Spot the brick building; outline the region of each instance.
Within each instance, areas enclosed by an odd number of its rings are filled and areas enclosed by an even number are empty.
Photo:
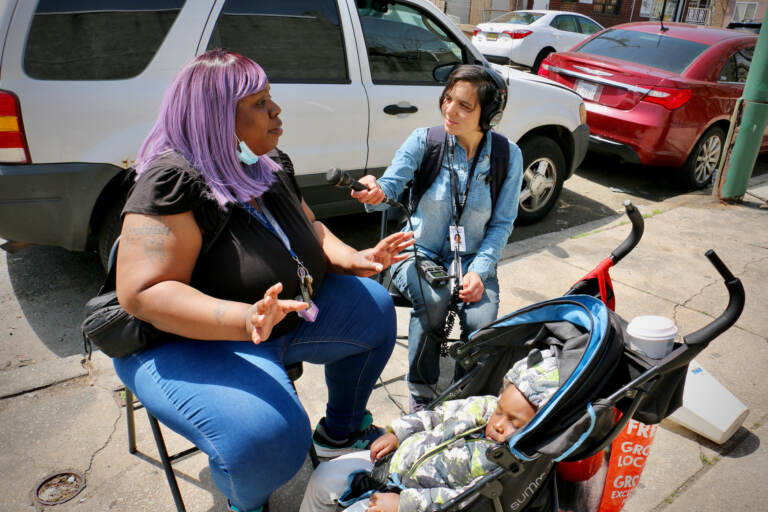
[[[591,17],[606,27],[623,23],[659,19],[664,0],[431,0],[438,8],[450,16],[466,33],[471,33],[472,28],[478,24],[489,20],[509,10],[534,9],[547,9],[577,12]],[[676,21],[695,24],[724,27],[733,21],[763,21],[768,7],[768,0],[667,0],[664,19],[668,21]]]
[[[754,20],[759,22],[764,19],[768,0],[743,1],[727,0],[667,0],[664,19],[668,21],[676,21],[696,24],[725,27],[732,21]],[[548,9],[577,12],[591,17],[606,27],[621,23],[659,19],[664,0],[549,0]]]
[[[518,9],[525,9],[529,0],[431,0],[438,8],[450,16],[458,24],[476,25],[489,20],[505,12]],[[536,8],[545,8],[544,5],[548,0],[535,0],[542,5],[537,5]]]

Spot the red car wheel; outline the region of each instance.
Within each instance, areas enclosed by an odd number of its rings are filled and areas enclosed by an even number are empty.
[[[717,170],[725,138],[725,134],[723,130],[717,126],[713,126],[706,131],[699,140],[692,151],[682,169],[682,177],[686,184],[695,189],[699,189],[708,186]]]

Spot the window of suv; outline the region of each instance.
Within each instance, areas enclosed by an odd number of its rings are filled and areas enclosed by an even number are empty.
[[[410,6],[391,1],[367,0],[357,0],[358,11],[365,39],[373,83],[381,84],[412,84],[437,85],[433,72],[436,67],[447,64],[464,62],[462,47],[436,22],[425,12]]]
[[[336,0],[265,0],[257,2],[242,0],[227,0],[216,23],[207,48],[223,48],[247,56],[261,65],[272,83],[349,83],[349,78],[343,36]]]
[[[575,52],[609,57],[658,68],[677,73],[682,73],[708,46],[704,44],[658,34],[619,29],[608,29],[599,35],[575,48]]]
[[[141,73],[153,58],[184,4],[185,0],[112,0],[106,1],[84,0],[39,0],[28,34],[24,53],[23,66],[25,73],[33,78],[43,80],[106,80],[131,78]]]

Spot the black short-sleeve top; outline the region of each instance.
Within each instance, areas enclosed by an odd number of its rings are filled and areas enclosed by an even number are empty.
[[[280,298],[291,299],[300,295],[297,265],[280,239],[243,207],[231,204],[226,208],[220,207],[201,175],[186,159],[176,152],[169,152],[158,156],[138,178],[127,200],[123,213],[137,213],[157,216],[178,214],[191,211],[203,234],[203,247],[194,268],[190,284],[202,292],[217,298],[248,303],[253,303],[261,299],[268,288],[279,281],[284,285]],[[312,226],[302,210],[302,197],[290,165],[285,165],[276,174],[275,182],[262,197],[264,203],[289,239],[291,247],[313,277],[313,290],[318,290],[326,271],[326,259]],[[272,338],[290,332],[302,320],[295,314],[290,314],[272,330]],[[206,247],[223,222],[223,228],[210,246]]]

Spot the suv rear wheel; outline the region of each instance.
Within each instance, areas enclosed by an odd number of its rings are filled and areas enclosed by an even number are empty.
[[[566,174],[565,161],[562,150],[552,139],[542,136],[534,136],[520,142],[520,147],[523,157],[523,176],[517,222],[522,225],[533,223],[541,219],[552,209],[561,193]]]
[[[705,132],[694,147],[686,162],[681,169],[682,173],[681,177],[685,184],[695,189],[705,188],[710,183],[718,167],[719,160],[722,153],[725,137],[724,130],[714,125]]]

